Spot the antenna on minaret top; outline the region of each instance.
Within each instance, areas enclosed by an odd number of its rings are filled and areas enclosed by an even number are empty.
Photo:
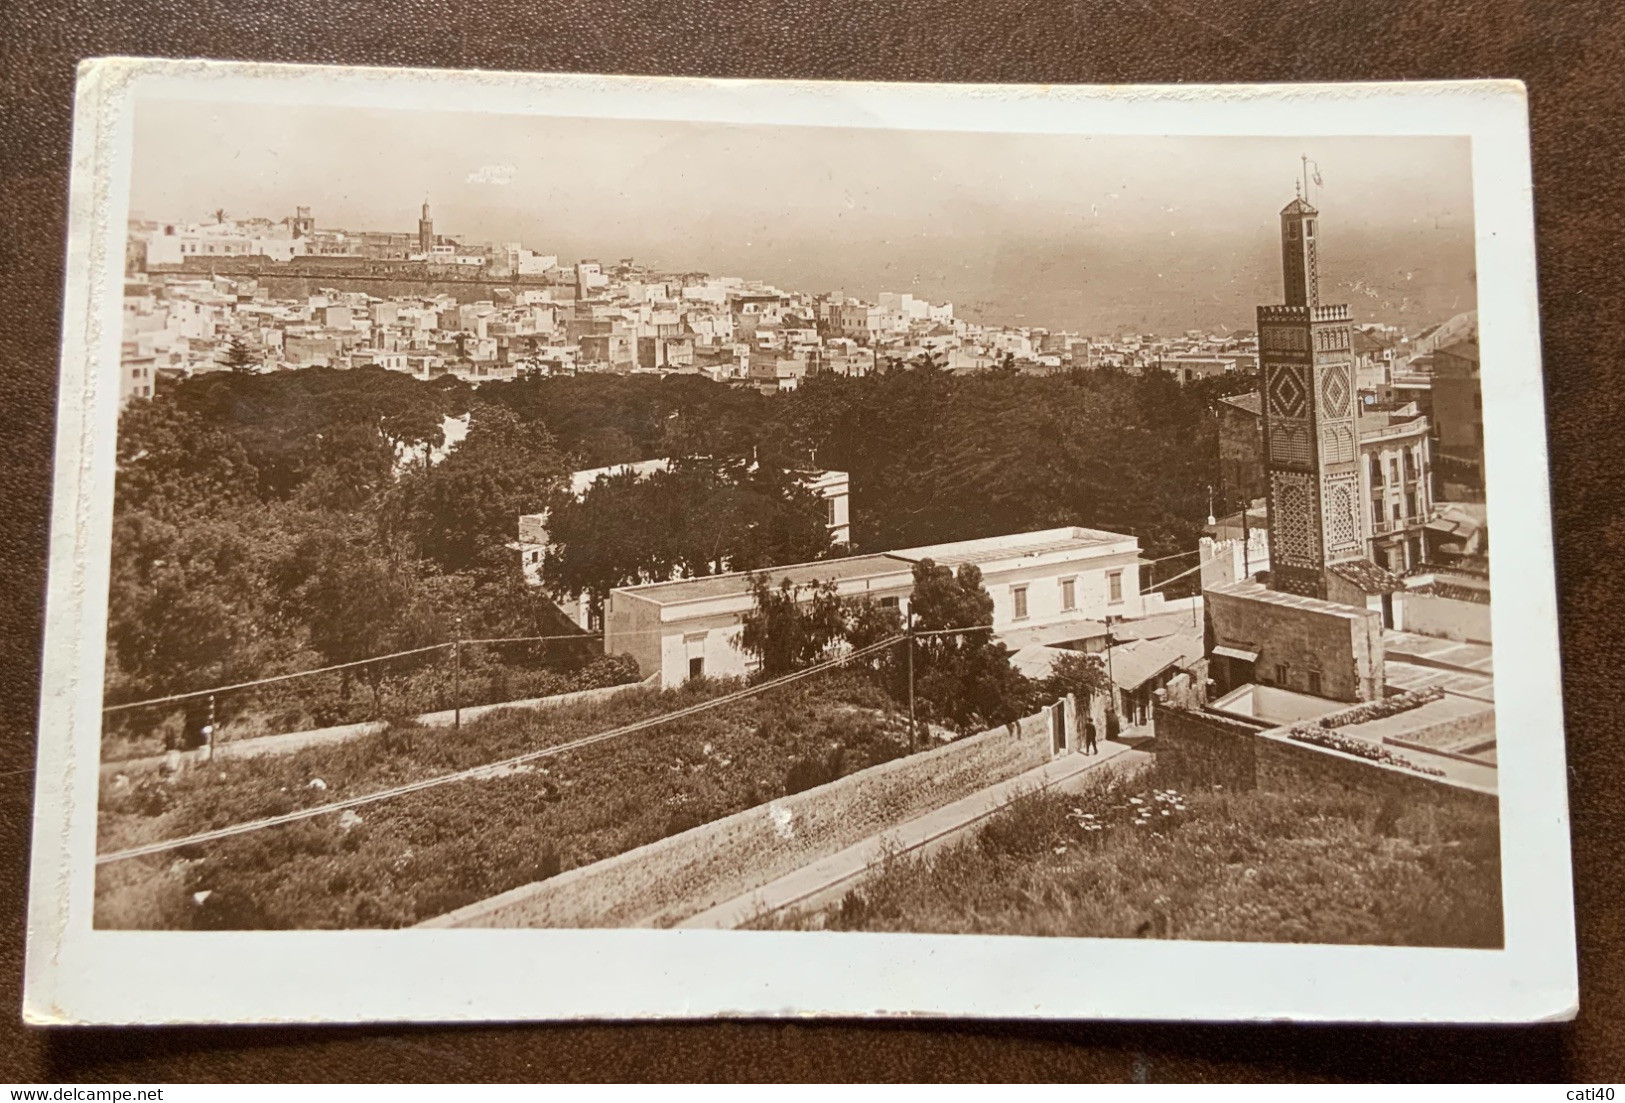
[[[1306,203],[1310,203],[1309,196],[1311,179],[1317,187],[1322,185],[1318,164],[1310,159],[1305,155],[1301,156],[1303,176],[1301,186],[1302,190],[1300,194]],[[1315,168],[1312,174],[1309,168],[1309,164],[1315,164]]]

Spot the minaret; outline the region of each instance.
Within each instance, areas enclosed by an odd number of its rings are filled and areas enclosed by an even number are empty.
[[[1309,597],[1326,597],[1325,567],[1363,556],[1357,469],[1356,399],[1349,306],[1321,306],[1318,287],[1318,212],[1300,194],[1280,212],[1285,305],[1259,307],[1257,314],[1269,514],[1272,588]]]
[[[429,202],[426,198],[422,206],[418,229],[419,251],[426,254],[431,252],[435,243],[435,239]]]
[[[1318,260],[1316,235],[1318,212],[1300,196],[1282,210],[1280,217],[1285,305],[1319,307],[1318,288]]]

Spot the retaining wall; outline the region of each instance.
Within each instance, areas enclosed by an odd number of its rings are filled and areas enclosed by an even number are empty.
[[[781,876],[871,836],[1048,762],[1052,756],[1049,708],[1021,721],[1015,737],[1003,726],[931,750],[895,760],[706,824],[633,850],[485,900],[420,924],[429,927],[604,927],[667,926],[750,892]]]
[[[1496,808],[1497,794],[1470,785],[1304,743],[1211,714],[1164,706],[1155,718],[1158,759],[1169,764],[1194,785],[1220,784],[1242,790],[1290,791],[1311,784],[1328,782],[1381,800],[1389,796]]]

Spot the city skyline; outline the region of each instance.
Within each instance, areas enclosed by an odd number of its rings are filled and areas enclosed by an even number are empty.
[[[131,211],[149,217],[199,221],[221,206],[234,216],[280,218],[308,205],[322,227],[409,231],[425,197],[433,204],[437,230],[468,241],[515,241],[564,259],[633,257],[660,267],[762,279],[790,289],[872,297],[884,289],[955,302],[963,316],[992,323],[1097,332],[1248,328],[1253,304],[1278,295],[1275,213],[1292,197],[1302,154],[1314,158],[1324,182],[1311,197],[1326,213],[1325,283],[1329,300],[1353,302],[1356,318],[1415,328],[1476,307],[1468,140],[1437,138],[1099,138],[1059,135],[904,132],[587,119],[142,101],[137,108]],[[392,159],[416,166],[410,174],[375,171]],[[1194,165],[1199,165],[1202,200],[1189,200]],[[199,144],[220,151],[215,158],[196,158]],[[188,159],[192,172],[174,174],[176,159]],[[740,189],[741,173],[760,183]]]

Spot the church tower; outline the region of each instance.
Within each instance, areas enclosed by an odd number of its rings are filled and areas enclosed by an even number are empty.
[[[1325,570],[1329,565],[1363,557],[1358,484],[1358,454],[1351,316],[1348,305],[1321,306],[1318,285],[1318,211],[1300,196],[1281,210],[1280,226],[1285,304],[1258,307],[1257,318],[1273,589],[1314,598],[1327,597]]]
[[[426,254],[431,252],[435,243],[435,238],[429,204],[426,198],[422,206],[420,218],[418,225],[418,237],[419,251]]]

